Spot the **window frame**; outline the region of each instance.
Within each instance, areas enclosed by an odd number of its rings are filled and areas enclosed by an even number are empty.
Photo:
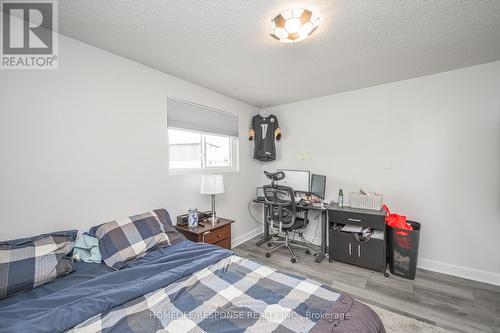
[[[190,174],[200,174],[223,173],[239,172],[239,138],[237,137],[213,133],[198,131],[176,127],[167,126],[168,161],[169,175]],[[168,131],[172,129],[173,130],[196,133],[201,135],[200,153],[201,161],[201,168],[171,168],[170,161],[170,148],[169,135]],[[230,149],[229,153],[232,166],[223,167],[219,166],[213,167],[206,165],[206,135],[224,137],[229,138]]]

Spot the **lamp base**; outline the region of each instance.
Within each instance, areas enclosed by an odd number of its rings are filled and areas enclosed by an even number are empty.
[[[212,207],[212,212],[210,220],[212,224],[212,226],[216,226],[215,225],[218,221],[218,219],[216,215],[216,198],[215,194],[213,194],[211,195]]]
[[[211,218],[210,216],[210,221],[212,225],[212,226],[216,226],[214,225],[219,222],[219,218],[213,215],[212,216]]]

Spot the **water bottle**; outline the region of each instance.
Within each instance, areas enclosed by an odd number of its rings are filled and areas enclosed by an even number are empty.
[[[338,204],[339,208],[342,208],[344,205],[344,199],[343,190],[341,189],[339,189],[338,200]]]

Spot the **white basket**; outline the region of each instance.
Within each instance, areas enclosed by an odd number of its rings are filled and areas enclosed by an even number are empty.
[[[382,208],[383,198],[383,194],[376,193],[370,192],[365,192],[365,194],[358,192],[350,192],[350,205],[352,208],[356,208],[374,210],[379,210]]]

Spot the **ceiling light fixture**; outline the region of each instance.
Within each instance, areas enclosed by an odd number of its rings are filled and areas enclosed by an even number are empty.
[[[280,41],[286,43],[295,43],[303,40],[309,36],[318,28],[319,22],[319,16],[311,11],[300,8],[296,8],[290,9],[284,11],[271,20],[270,27],[270,35]]]

